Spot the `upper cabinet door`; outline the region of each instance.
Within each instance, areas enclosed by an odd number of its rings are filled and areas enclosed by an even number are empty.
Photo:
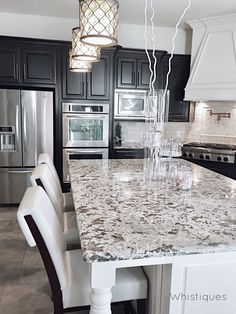
[[[171,72],[169,78],[168,89],[170,90],[169,109],[169,121],[185,122],[189,122],[190,106],[190,102],[184,100],[184,89],[187,83],[189,75],[190,67],[190,55],[174,55],[171,65]],[[166,80],[166,75],[168,71],[168,62],[170,55],[166,56],[161,63],[162,82],[161,87],[164,88]]]
[[[108,100],[110,99],[110,83],[111,85],[110,78],[110,56],[108,55],[102,55],[100,61],[98,62],[94,62],[92,68],[92,72],[87,74],[87,99]]]
[[[36,49],[22,49],[23,71],[23,82],[32,84],[55,84],[55,60],[54,51],[47,49],[44,50],[35,48]]]
[[[118,58],[117,71],[117,88],[136,88],[136,83],[137,77],[136,79],[137,69],[137,63],[135,58],[124,57],[120,57]]]
[[[147,59],[147,58],[145,59],[138,59],[137,62],[137,87],[141,89],[148,89],[149,87],[150,76],[151,74],[149,67],[149,63]]]
[[[0,82],[6,83],[10,83],[19,82],[19,49],[15,46],[8,45],[4,44],[0,44]]]
[[[73,72],[69,70],[69,57],[68,50],[64,51],[63,52],[63,57],[62,55],[63,60],[62,69],[62,76],[63,82],[62,80],[63,90],[63,98],[66,99],[85,99],[86,97],[86,74],[83,73]]]

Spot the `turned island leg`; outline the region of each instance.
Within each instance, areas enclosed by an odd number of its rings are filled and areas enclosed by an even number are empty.
[[[111,290],[115,283],[115,267],[111,266],[109,262],[102,263],[92,263],[90,268],[91,282],[91,297],[90,295],[91,301],[90,314],[111,314],[111,304],[112,294]]]

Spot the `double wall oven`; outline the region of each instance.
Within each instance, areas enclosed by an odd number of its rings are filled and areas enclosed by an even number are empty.
[[[63,175],[63,182],[69,182],[68,165],[68,160],[73,159],[95,159],[108,158],[109,134],[109,104],[89,104],[67,103],[63,103]]]

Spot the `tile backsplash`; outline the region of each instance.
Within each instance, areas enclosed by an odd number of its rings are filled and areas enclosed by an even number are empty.
[[[166,128],[166,137],[179,137],[182,142],[197,141],[236,144],[236,101],[234,102],[200,102],[195,104],[195,114],[194,121],[186,123],[174,122],[168,122]],[[123,142],[142,142],[143,134],[145,126],[145,122],[121,121],[120,123],[122,127],[122,136]],[[217,122],[217,115],[210,115],[210,109],[214,113],[230,113],[230,118],[223,117]]]

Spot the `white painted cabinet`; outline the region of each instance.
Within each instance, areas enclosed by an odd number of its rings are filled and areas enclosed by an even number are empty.
[[[173,265],[151,266],[145,267],[145,271],[149,279],[149,310],[148,314],[232,314],[236,313],[236,260],[229,258],[227,254],[218,260],[214,258],[214,254],[202,260],[199,255],[198,257],[188,256],[186,259],[182,258]]]

